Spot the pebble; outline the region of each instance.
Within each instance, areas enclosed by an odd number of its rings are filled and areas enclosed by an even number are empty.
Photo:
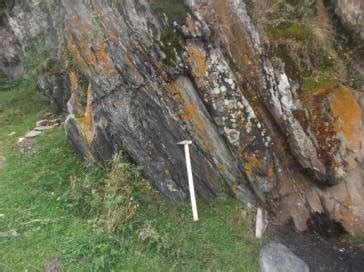
[[[33,129],[37,131],[42,131],[54,128],[56,126],[52,125],[49,125],[51,126],[38,126]]]
[[[41,131],[33,130],[30,131],[25,134],[26,139],[27,138],[33,138],[41,134]]]

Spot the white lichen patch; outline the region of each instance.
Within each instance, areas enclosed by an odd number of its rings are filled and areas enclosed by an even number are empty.
[[[284,111],[289,111],[294,109],[293,97],[292,96],[291,89],[287,75],[285,73],[281,73],[278,77],[278,86],[279,94],[281,97],[281,99],[280,99],[282,107]]]
[[[224,131],[228,139],[231,144],[236,145],[240,142],[239,141],[240,132],[234,129],[230,129],[226,127],[225,126]]]

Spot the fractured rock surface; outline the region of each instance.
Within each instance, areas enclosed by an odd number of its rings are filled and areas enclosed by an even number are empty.
[[[261,272],[283,272],[287,271],[296,272],[310,272],[309,268],[305,262],[300,259],[292,252],[288,248],[282,244],[273,242],[263,247],[260,252],[260,257],[259,261]]]
[[[341,84],[326,86],[311,93],[300,91],[300,83],[289,74],[287,60],[268,55],[264,31],[255,24],[244,0],[190,1],[175,1],[176,9],[183,10],[184,14],[161,14],[151,0],[124,1],[122,5],[109,1],[79,1],[61,0],[56,10],[38,10],[37,1],[29,1],[27,11],[17,11],[21,7],[15,6],[0,30],[10,33],[8,43],[17,45],[20,51],[42,39],[47,32],[51,32],[52,53],[44,74],[39,76],[38,84],[48,98],[54,111],[66,114],[65,129],[72,145],[85,159],[107,165],[116,151],[124,149],[136,163],[143,166],[144,174],[157,189],[170,200],[179,201],[189,195],[183,152],[175,143],[187,139],[192,140],[191,152],[197,193],[203,197],[231,194],[250,206],[261,203],[284,223],[292,218],[298,230],[306,230],[308,218],[317,213],[328,213],[331,219],[340,223],[352,234],[363,232],[363,179],[361,110],[351,89]],[[41,13],[27,32],[23,20],[26,12],[33,14]],[[20,53],[0,52],[0,56],[14,56],[12,69],[18,69],[16,57]],[[10,75],[12,71],[1,67],[3,72]]]

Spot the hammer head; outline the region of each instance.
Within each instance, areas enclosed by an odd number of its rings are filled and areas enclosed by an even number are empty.
[[[178,142],[177,145],[185,145],[192,144],[192,141],[190,140],[183,140],[185,141]]]

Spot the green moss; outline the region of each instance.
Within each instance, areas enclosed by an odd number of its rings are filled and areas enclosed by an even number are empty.
[[[281,23],[277,26],[275,26],[267,24],[265,26],[265,30],[269,35],[272,39],[277,40],[288,39],[292,39],[300,41],[307,41],[308,38],[310,38],[310,33],[306,27],[302,24],[296,23]]]
[[[167,64],[171,64],[175,61],[177,56],[182,50],[181,39],[179,35],[171,28],[169,26],[165,26],[162,33],[161,34],[161,40],[163,44],[163,48],[165,55],[166,53],[165,63]]]
[[[303,78],[301,90],[304,94],[309,94],[314,93],[319,90],[337,86],[338,85],[338,81],[334,79],[324,75],[316,75],[318,76],[305,77]]]
[[[158,14],[160,18],[163,18],[164,14],[168,17],[168,19],[172,24],[175,20],[178,24],[182,24],[184,23],[188,13],[188,8],[184,4],[182,0],[151,0],[150,5],[153,11]]]
[[[161,35],[161,41],[163,44],[163,49],[166,56],[164,62],[169,65],[175,62],[177,56],[182,50],[182,40],[179,34],[175,30],[172,23],[176,22],[180,25],[184,25],[188,12],[188,7],[180,0],[150,0],[150,5],[153,12],[157,14],[160,20],[164,26]]]

